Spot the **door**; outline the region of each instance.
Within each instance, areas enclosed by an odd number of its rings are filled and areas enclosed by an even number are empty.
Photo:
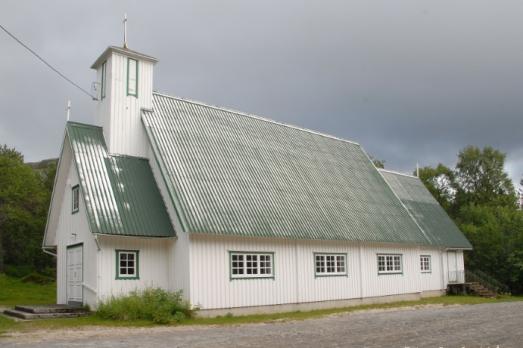
[[[66,274],[67,282],[67,304],[83,304],[83,244],[78,244],[71,246],[67,247],[67,270]]]
[[[457,252],[455,251],[447,251],[448,265],[448,269],[449,283],[454,283],[458,282],[458,278],[457,259]]]

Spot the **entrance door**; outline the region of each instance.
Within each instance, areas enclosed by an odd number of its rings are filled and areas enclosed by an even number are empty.
[[[449,283],[457,283],[458,281],[457,257],[457,255],[456,251],[449,251],[447,252],[448,262],[448,269]]]
[[[83,244],[76,245],[67,247],[67,270],[66,274],[67,282],[67,304],[83,304]]]

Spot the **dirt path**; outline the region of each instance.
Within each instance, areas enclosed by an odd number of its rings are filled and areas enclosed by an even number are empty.
[[[0,347],[158,347],[347,347],[498,347],[523,347],[523,302],[513,302],[467,306],[433,307],[371,311],[342,314],[302,321],[276,322],[260,324],[248,324],[232,326],[194,326],[139,328],[89,328],[22,334],[0,339]]]

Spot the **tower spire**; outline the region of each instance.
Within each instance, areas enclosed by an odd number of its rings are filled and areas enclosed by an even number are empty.
[[[124,37],[123,48],[127,49],[128,48],[127,45],[127,15],[125,12],[124,17],[123,23],[124,29]]]

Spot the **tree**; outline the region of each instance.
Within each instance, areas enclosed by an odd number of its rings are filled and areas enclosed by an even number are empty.
[[[438,202],[447,212],[450,212],[453,204],[455,193],[455,181],[454,172],[449,168],[442,164],[438,164],[437,168],[433,168],[429,166],[425,167],[419,169],[419,177],[420,179]],[[452,217],[454,214],[451,214]]]
[[[385,167],[385,160],[380,160],[372,156],[370,156],[370,158],[372,161],[375,167],[378,168],[384,169]]]
[[[44,184],[46,179],[23,162],[23,156],[16,150],[3,145],[0,150],[0,273],[4,270],[7,265],[16,266],[25,266],[30,269],[41,269],[50,265],[50,258],[41,252],[41,245],[50,195],[49,191]],[[50,171],[49,175],[53,175]]]
[[[516,197],[514,188],[512,182],[503,167],[506,155],[491,147],[487,146],[482,150],[477,147],[472,146],[468,146],[459,153],[455,172],[456,192],[456,204],[460,205],[473,204],[481,205],[485,204],[499,206],[516,207]]]
[[[523,212],[516,209],[516,197],[513,185],[504,169],[505,154],[491,147],[486,147],[482,149],[472,146],[468,146],[459,153],[457,165],[453,170],[440,164],[436,168],[425,167],[420,170],[420,178],[428,189],[457,224],[472,244],[474,249],[466,255],[466,266],[470,269],[480,269],[509,286],[513,292],[519,293],[523,292]]]

